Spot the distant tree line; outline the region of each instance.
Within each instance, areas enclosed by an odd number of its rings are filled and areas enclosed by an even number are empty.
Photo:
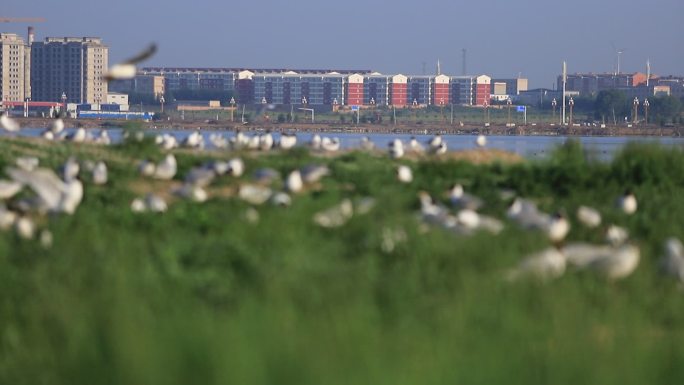
[[[599,92],[594,101],[594,114],[595,118],[605,121],[619,122],[621,117],[631,117],[633,110],[633,99],[627,98],[624,92],[617,90],[608,90]],[[682,119],[683,105],[682,100],[674,96],[669,95],[649,98],[649,122],[663,125],[670,123],[683,123],[684,119]],[[643,99],[639,101],[638,114],[643,120],[644,112]]]
[[[633,98],[628,98],[624,92],[619,90],[605,90],[600,92],[595,96],[591,96],[573,97],[574,105],[573,109],[576,117],[585,116],[587,120],[596,120],[609,123],[622,122],[626,116],[631,122],[633,110]],[[671,123],[680,124],[684,123],[684,100],[674,96],[648,97],[649,102],[648,117],[649,123],[664,125]],[[644,113],[643,99],[639,99],[638,116],[641,121],[645,118]],[[543,109],[550,110],[552,107],[546,102]],[[559,103],[558,109],[561,108]]]

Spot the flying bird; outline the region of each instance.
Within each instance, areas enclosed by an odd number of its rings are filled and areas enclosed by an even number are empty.
[[[153,43],[137,55],[121,63],[113,65],[104,76],[107,81],[131,79],[135,76],[137,71],[136,64],[148,59],[156,53],[157,49],[157,45]]]

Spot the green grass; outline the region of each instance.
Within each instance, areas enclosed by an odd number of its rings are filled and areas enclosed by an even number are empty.
[[[249,205],[234,198],[215,198],[203,204],[175,201],[166,214],[132,214],[128,207],[135,194],[128,189],[136,159],[163,155],[149,144],[119,146],[109,149],[58,144],[36,147],[35,142],[4,138],[0,145],[0,170],[22,152],[39,152],[43,165],[56,168],[71,152],[83,159],[109,158],[111,186],[103,188],[86,183],[84,201],[74,216],[49,217],[42,225],[54,232],[54,247],[45,250],[35,241],[20,240],[13,232],[0,232],[0,384],[381,384],[675,384],[684,381],[684,292],[656,271],[662,243],[667,236],[684,237],[684,155],[680,150],[631,144],[610,163],[592,162],[575,142],[567,144],[546,161],[477,166],[457,161],[400,161],[414,168],[415,182],[400,186],[394,179],[395,160],[354,152],[330,159],[313,157],[305,151],[256,157],[245,155],[247,174],[264,165],[285,172],[309,162],[327,163],[333,171],[321,190],[296,196],[291,207],[258,206],[260,221],[252,225],[243,219]],[[483,232],[467,238],[436,229],[423,233],[416,218],[419,189],[438,196],[455,180],[488,202],[485,212],[501,218],[508,203],[497,198],[499,188],[514,189],[522,195],[537,199],[543,210],[565,209],[570,215],[583,203],[600,208],[606,221],[627,227],[643,253],[637,273],[622,281],[609,283],[589,274],[570,272],[555,282],[504,282],[504,272],[524,256],[548,245],[541,236],[509,225],[497,237]],[[312,221],[313,214],[347,197],[357,199],[368,195],[377,199],[376,208],[337,229],[320,229]],[[612,208],[612,202],[628,186],[639,197],[639,213],[629,218]],[[181,173],[211,157],[230,158],[236,154],[200,154],[178,153]],[[570,240],[600,241],[602,235],[573,224]],[[383,246],[383,229],[407,234],[391,251]],[[217,184],[234,185],[239,182],[225,177]]]

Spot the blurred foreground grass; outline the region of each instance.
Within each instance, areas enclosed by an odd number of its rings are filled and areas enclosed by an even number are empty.
[[[416,180],[410,185],[401,185],[394,180],[395,160],[362,153],[348,153],[335,158],[318,159],[303,151],[246,158],[247,176],[258,167],[269,166],[284,172],[310,162],[327,163],[332,171],[322,190],[295,197],[292,207],[260,206],[258,224],[244,220],[249,205],[236,199],[213,199],[203,204],[175,201],[166,214],[133,214],[129,208],[136,159],[161,156],[153,146],[143,144],[106,148],[5,139],[0,144],[1,169],[21,154],[38,154],[43,165],[57,167],[73,152],[83,159],[108,159],[111,183],[103,188],[86,183],[84,201],[74,216],[51,217],[46,225],[54,233],[55,243],[48,251],[9,232],[0,233],[0,384],[371,384],[672,384],[684,382],[684,294],[675,283],[658,275],[657,262],[665,237],[684,236],[684,153],[679,150],[631,144],[610,163],[589,160],[577,143],[566,144],[545,161],[511,164],[474,165],[455,161],[400,161],[412,166]],[[499,188],[513,189],[522,196],[535,198],[544,210],[564,209],[572,217],[580,203],[600,208],[606,222],[625,226],[643,252],[638,272],[623,281],[608,283],[590,274],[569,273],[555,282],[504,282],[502,273],[524,256],[547,246],[542,236],[508,225],[500,235],[480,234],[464,238],[435,228],[424,234],[419,229],[417,192],[424,189],[438,198],[452,182],[462,182],[467,190],[487,200],[486,213],[501,217],[508,203],[498,199]],[[339,202],[341,198],[376,197],[376,208],[337,229],[320,229],[311,220],[313,213]],[[629,186],[639,199],[639,212],[630,218],[612,208],[613,199]],[[236,154],[179,152],[179,179],[187,169],[211,157],[228,158]],[[574,223],[568,239],[600,242],[602,235]],[[406,233],[402,241],[387,241],[391,233]],[[223,179],[218,183],[235,184],[235,180]]]

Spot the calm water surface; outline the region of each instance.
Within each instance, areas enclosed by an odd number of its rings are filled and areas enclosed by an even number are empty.
[[[528,158],[539,158],[547,156],[555,147],[565,142],[569,138],[562,136],[488,136],[488,142],[487,147],[512,152]],[[579,140],[587,151],[601,159],[608,159],[626,144],[631,142],[650,143],[658,143],[663,145],[684,148],[684,138],[662,137],[571,137],[574,139]],[[425,143],[433,136],[429,135],[389,134],[330,133],[321,135],[340,138],[342,148],[352,148],[358,146],[361,142],[362,138],[366,136],[379,148],[385,149],[390,139],[399,138],[406,143],[414,135],[421,143]],[[474,148],[475,135],[443,135],[443,139],[447,142],[449,150],[461,150]],[[180,141],[190,134],[190,130],[174,130],[159,129],[147,131],[151,134],[169,133],[173,135]],[[227,137],[234,137],[234,132],[226,131],[202,130],[206,143],[210,148],[209,135],[219,133]],[[26,128],[21,131],[20,136],[34,137],[39,136],[43,129],[37,128]],[[107,129],[112,141],[117,142],[122,139],[122,130],[117,128]],[[297,133],[299,144],[310,141],[314,133]],[[90,129],[94,133],[98,133],[100,129]],[[274,132],[274,137],[278,140],[279,134]],[[247,135],[255,134],[247,131]],[[0,136],[8,135],[3,132]],[[68,133],[74,129],[67,129]]]

